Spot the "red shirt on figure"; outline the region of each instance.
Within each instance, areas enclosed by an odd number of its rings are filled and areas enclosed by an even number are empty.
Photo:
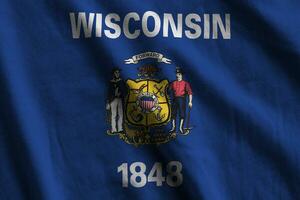
[[[189,83],[183,80],[179,81],[176,81],[172,82],[170,86],[171,88],[174,92],[175,97],[184,97],[186,94],[191,95],[192,95],[192,91]]]

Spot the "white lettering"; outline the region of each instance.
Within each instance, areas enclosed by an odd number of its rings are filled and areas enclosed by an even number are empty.
[[[142,27],[144,34],[148,37],[154,37],[159,33],[161,25],[161,21],[159,15],[156,13],[152,11],[148,11],[143,15],[142,22]],[[154,19],[154,27],[153,31],[150,31],[148,28],[148,18],[151,17]]]
[[[80,38],[81,26],[83,27],[85,37],[87,38],[91,37],[92,30],[94,19],[94,13],[89,13],[89,19],[87,24],[86,15],[84,12],[80,12],[78,13],[77,24],[75,19],[75,15],[74,13],[70,13],[71,26],[72,30],[72,35],[74,39]]]
[[[163,37],[168,37],[169,35],[169,25],[170,25],[173,35],[176,38],[181,38],[182,36],[182,14],[178,14],[177,17],[177,27],[175,24],[172,14],[167,14],[169,13],[165,14],[164,13],[163,28]]]
[[[201,19],[199,15],[192,13],[193,14],[188,14],[185,19],[185,22],[186,26],[195,31],[194,32],[193,34],[190,30],[186,30],[185,33],[186,37],[190,39],[196,39],[200,37],[201,33],[201,27],[197,24],[192,21],[193,19],[196,22],[201,22]]]
[[[217,39],[218,37],[218,31],[219,29],[221,33],[223,38],[226,39],[230,39],[231,37],[230,18],[230,14],[226,14],[225,17],[225,28],[223,22],[220,16],[220,14],[213,14],[212,18],[213,28],[213,39]]]
[[[113,32],[110,30],[104,30],[104,33],[108,38],[115,39],[119,37],[121,33],[121,29],[119,25],[115,23],[112,22],[115,21],[117,22],[120,21],[120,16],[118,14],[114,13],[112,13],[108,14],[105,18],[105,25],[109,28],[113,30],[115,32]]]
[[[130,39],[134,39],[138,37],[140,34],[140,30],[136,30],[132,33],[130,33],[129,29],[129,25],[130,19],[133,19],[135,21],[139,21],[140,19],[139,15],[137,13],[133,12],[129,13],[125,16],[123,24],[123,28],[125,36]]]

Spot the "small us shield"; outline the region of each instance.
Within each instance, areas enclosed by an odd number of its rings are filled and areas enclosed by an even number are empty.
[[[145,127],[157,126],[164,125],[168,123],[170,119],[170,107],[169,100],[167,92],[167,88],[169,83],[168,80],[163,80],[159,81],[155,80],[132,80],[128,79],[126,83],[129,90],[126,103],[126,118],[127,122],[131,125]]]

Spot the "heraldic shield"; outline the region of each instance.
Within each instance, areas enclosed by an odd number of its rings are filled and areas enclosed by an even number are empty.
[[[185,84],[187,89],[184,93],[184,97],[188,95],[190,103],[192,93],[187,81],[182,81],[182,72],[176,68],[176,80],[171,83],[165,78],[160,78],[162,74],[160,69],[157,64],[147,63],[137,68],[137,79],[128,78],[124,83],[119,68],[113,68],[112,78],[110,81],[106,106],[108,123],[110,123],[110,129],[106,131],[108,135],[116,135],[127,143],[136,146],[148,144],[153,144],[157,145],[166,143],[176,138],[178,134],[187,136],[192,128],[189,124],[190,118],[190,109],[189,109],[186,121],[187,126],[184,126],[185,98],[181,98],[180,101],[174,97],[177,87],[174,88],[174,82],[181,81],[180,84]],[[139,59],[154,58],[160,58],[159,62],[163,62],[170,65],[170,60],[155,52],[146,52],[126,60],[126,64],[137,64]],[[175,125],[177,117],[176,113],[181,114],[179,124]],[[171,108],[174,109],[171,118]],[[173,94],[172,99],[168,96]],[[172,124],[170,122],[172,117]]]
[[[171,112],[169,104],[169,99],[167,93],[167,88],[169,84],[168,80],[161,80],[161,81],[145,79],[135,80],[129,80],[125,81],[128,88],[128,93],[125,112],[126,118],[127,123],[134,126],[149,128],[149,127],[165,125],[170,121],[170,114]]]

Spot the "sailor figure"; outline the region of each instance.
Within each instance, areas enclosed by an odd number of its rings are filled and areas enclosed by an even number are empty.
[[[112,76],[113,76],[110,82],[108,93],[108,98],[107,102],[106,109],[111,111],[111,129],[110,133],[113,134],[119,133],[123,131],[123,109],[124,85],[123,81],[120,76],[120,69],[118,68],[114,68],[112,72]]]
[[[183,73],[181,69],[180,68],[176,68],[176,80],[171,83],[170,85],[170,89],[172,93],[172,113],[171,118],[172,124],[172,128],[169,132],[176,132],[176,124],[177,114],[179,115],[180,119],[180,121],[179,130],[181,134],[186,134],[184,128],[184,124],[186,113],[186,98],[188,95],[188,105],[190,109],[192,106],[192,90],[189,83],[187,81],[183,80]]]

